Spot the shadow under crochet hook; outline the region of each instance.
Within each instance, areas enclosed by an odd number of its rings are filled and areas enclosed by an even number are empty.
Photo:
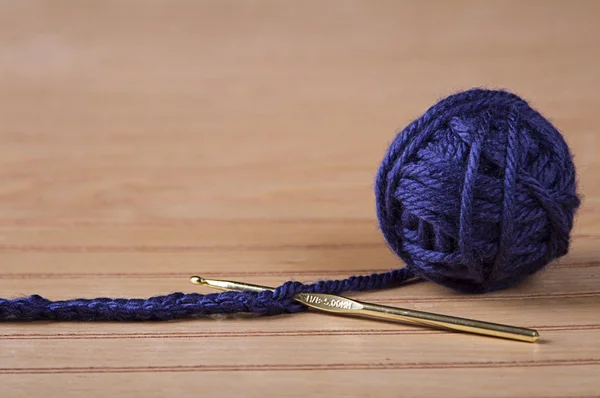
[[[378,305],[349,299],[341,296],[319,293],[297,293],[293,299],[307,306],[319,310],[344,315],[368,317],[377,319],[398,321],[416,325],[470,333],[533,343],[539,339],[539,334],[536,330],[456,317],[400,308]],[[190,281],[195,284],[205,285],[217,289],[224,290],[260,292],[274,289],[269,287],[232,281],[205,279],[198,276],[191,276]]]

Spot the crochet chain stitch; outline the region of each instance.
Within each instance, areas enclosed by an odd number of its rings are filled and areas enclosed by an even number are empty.
[[[394,286],[411,278],[413,274],[407,267],[393,271],[365,276],[355,276],[342,280],[328,280],[306,285],[299,282],[287,282],[273,290],[258,293],[229,291],[204,295],[196,293],[186,294],[180,292],[162,296],[157,296],[146,299],[104,298],[52,301],[37,295],[12,300],[0,299],[0,321],[29,321],[40,320],[73,321],[162,321],[217,314],[253,313],[267,315],[272,315],[304,311],[307,307],[292,300],[295,294],[303,292],[338,294],[347,291],[375,290]]]

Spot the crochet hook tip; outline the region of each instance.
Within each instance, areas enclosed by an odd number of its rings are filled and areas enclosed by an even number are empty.
[[[194,284],[205,284],[205,279],[199,276],[193,276],[191,277],[190,278],[190,282]]]

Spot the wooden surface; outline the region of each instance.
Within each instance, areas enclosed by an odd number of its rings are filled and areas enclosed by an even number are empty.
[[[598,115],[600,107],[600,1],[535,2],[263,1],[120,1],[4,1],[0,6],[0,298],[38,293],[52,299],[83,297],[145,297],[177,291],[210,293],[187,282],[193,274],[273,285],[292,279],[309,282],[395,268],[403,265],[387,250],[376,223],[372,190],[375,171],[394,134],[438,99],[460,89],[481,86],[510,89],[530,100],[562,130],[575,155],[584,202],[578,217],[571,254],[516,288],[484,296],[462,296],[432,284],[419,283],[390,291],[352,295],[367,301],[538,328],[543,339],[535,345],[313,313],[258,319],[243,317],[162,323],[128,324],[45,323],[0,325],[0,396],[271,397],[296,396],[343,397],[585,397],[600,396],[600,175]]]

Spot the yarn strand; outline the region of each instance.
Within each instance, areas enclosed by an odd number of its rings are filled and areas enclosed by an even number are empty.
[[[393,271],[365,276],[353,276],[343,280],[326,280],[308,284],[292,281],[286,282],[272,291],[266,291],[258,293],[229,291],[209,294],[187,293],[179,292],[161,296],[156,296],[145,299],[104,298],[52,301],[39,295],[13,299],[0,299],[0,321],[38,321],[42,320],[69,321],[164,321],[221,314],[252,313],[266,315],[302,312],[308,308],[292,299],[295,294],[303,292],[338,294],[350,291],[374,290],[393,287],[415,276],[409,268],[402,268]]]

